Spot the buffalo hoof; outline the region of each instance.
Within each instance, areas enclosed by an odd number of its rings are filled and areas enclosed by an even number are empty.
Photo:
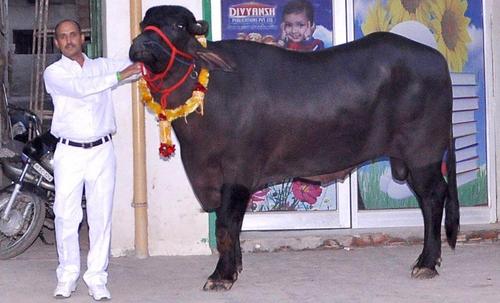
[[[440,268],[442,262],[442,258],[440,256],[436,261],[436,266],[437,264]]]
[[[214,280],[208,279],[203,288],[204,291],[229,291],[234,283],[234,281],[228,280]]]
[[[411,277],[415,279],[423,279],[421,280],[427,279],[431,279],[438,275],[438,272],[434,269],[427,268],[423,267],[422,268],[416,267],[414,267],[411,273]]]

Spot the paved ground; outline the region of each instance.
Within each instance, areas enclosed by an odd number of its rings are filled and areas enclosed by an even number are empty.
[[[421,250],[420,245],[366,247],[350,249],[332,249],[262,253],[245,253],[243,257],[244,271],[230,292],[208,293],[201,290],[206,278],[213,270],[217,260],[217,256],[153,257],[141,260],[134,257],[111,258],[109,286],[113,296],[112,302],[151,302],[202,303],[221,302],[235,303],[298,302],[303,303],[340,302],[344,303],[355,302],[466,302],[483,303],[500,301],[500,240],[489,243],[461,244],[455,252],[443,246],[443,263],[438,277],[430,281],[410,280],[410,266]],[[54,246],[46,246],[38,240],[29,250],[15,259],[0,262],[0,303],[57,302],[51,296],[55,283],[56,254]],[[84,284],[80,279],[76,293],[64,302],[91,302]]]

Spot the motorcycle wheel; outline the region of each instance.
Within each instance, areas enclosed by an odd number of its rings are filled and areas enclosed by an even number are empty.
[[[44,223],[46,211],[44,201],[37,195],[31,191],[23,189],[18,195],[14,203],[9,220],[0,222],[0,259],[3,260],[11,258],[21,254],[32,245],[39,235]],[[12,193],[12,187],[0,191],[0,206],[4,201],[8,201]],[[1,209],[0,214],[3,214],[3,209]]]

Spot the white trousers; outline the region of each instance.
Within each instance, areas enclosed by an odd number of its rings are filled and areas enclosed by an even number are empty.
[[[87,258],[87,269],[83,277],[87,285],[94,284],[106,284],[111,235],[111,221],[116,169],[116,161],[112,141],[109,141],[98,146],[86,149],[58,143],[54,156],[55,198],[54,206],[56,239],[59,264],[56,271],[59,282],[76,281],[80,274],[80,253],[78,229],[83,217],[83,212],[81,206],[83,188],[85,187],[87,219],[89,230],[89,241],[90,247]]]

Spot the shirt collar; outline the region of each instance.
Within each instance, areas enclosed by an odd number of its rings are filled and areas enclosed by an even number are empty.
[[[75,65],[81,68],[84,68],[79,65],[76,61],[69,58],[62,54],[61,57],[61,61],[66,65]],[[83,53],[82,54],[84,58],[84,67],[86,62],[90,59],[85,55],[87,54]]]

